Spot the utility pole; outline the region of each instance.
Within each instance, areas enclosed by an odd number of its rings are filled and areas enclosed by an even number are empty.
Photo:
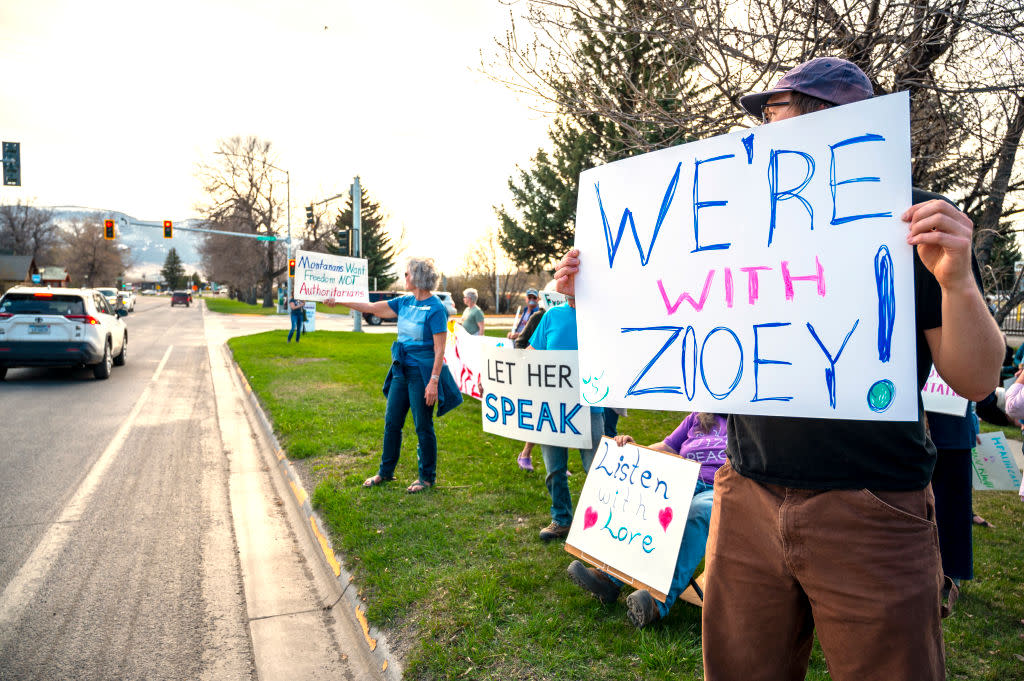
[[[356,258],[362,258],[361,219],[361,192],[359,176],[355,176],[352,185],[351,190],[353,213],[352,255]],[[353,310],[354,320],[354,325],[353,330],[356,332],[361,332],[362,314],[357,311]]]

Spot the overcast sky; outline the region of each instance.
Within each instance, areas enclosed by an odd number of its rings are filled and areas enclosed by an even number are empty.
[[[304,222],[303,205],[347,189],[355,175],[392,216],[392,229],[407,228],[411,254],[434,255],[444,269],[455,272],[469,243],[497,224],[491,206],[507,201],[507,178],[545,142],[546,120],[508,91],[479,73],[480,50],[491,51],[494,37],[504,35],[510,9],[495,0],[378,0],[371,2],[312,0],[190,0],[156,3],[139,0],[0,0],[0,60],[4,75],[0,95],[0,139],[22,143],[22,189],[0,187],[5,203],[21,199],[44,205],[78,205],[122,211],[143,220],[195,218],[194,206],[202,199],[195,173],[196,162],[210,159],[218,138],[253,134],[273,143],[278,165],[291,171],[292,228]]]

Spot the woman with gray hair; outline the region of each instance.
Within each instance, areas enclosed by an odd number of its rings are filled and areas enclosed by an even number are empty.
[[[418,478],[406,488],[408,493],[417,493],[434,486],[436,478],[437,443],[433,425],[433,406],[437,404],[439,417],[462,402],[461,394],[444,361],[448,316],[444,305],[431,292],[438,278],[432,258],[411,258],[405,272],[405,286],[411,295],[370,303],[346,302],[347,306],[360,313],[370,313],[382,318],[398,318],[398,338],[392,346],[392,364],[383,387],[387,400],[382,456],[378,472],[364,481],[363,487],[372,487],[394,479],[394,472],[400,455],[403,425],[411,408],[418,440]],[[332,298],[324,302],[330,306],[337,304]]]
[[[484,335],[484,315],[477,305],[478,293],[475,288],[466,288],[463,293],[464,296],[463,301],[466,307],[461,320],[462,327],[471,335]]]

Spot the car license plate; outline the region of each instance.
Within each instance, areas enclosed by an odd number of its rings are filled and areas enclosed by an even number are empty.
[[[29,334],[49,334],[50,326],[45,324],[37,325],[39,324],[33,324],[29,326]]]

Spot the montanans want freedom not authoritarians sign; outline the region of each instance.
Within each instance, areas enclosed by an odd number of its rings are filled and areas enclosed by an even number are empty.
[[[303,300],[322,301],[333,299],[339,303],[352,302],[368,302],[368,265],[367,260],[299,250],[295,252],[296,268],[293,291],[296,298]]]

